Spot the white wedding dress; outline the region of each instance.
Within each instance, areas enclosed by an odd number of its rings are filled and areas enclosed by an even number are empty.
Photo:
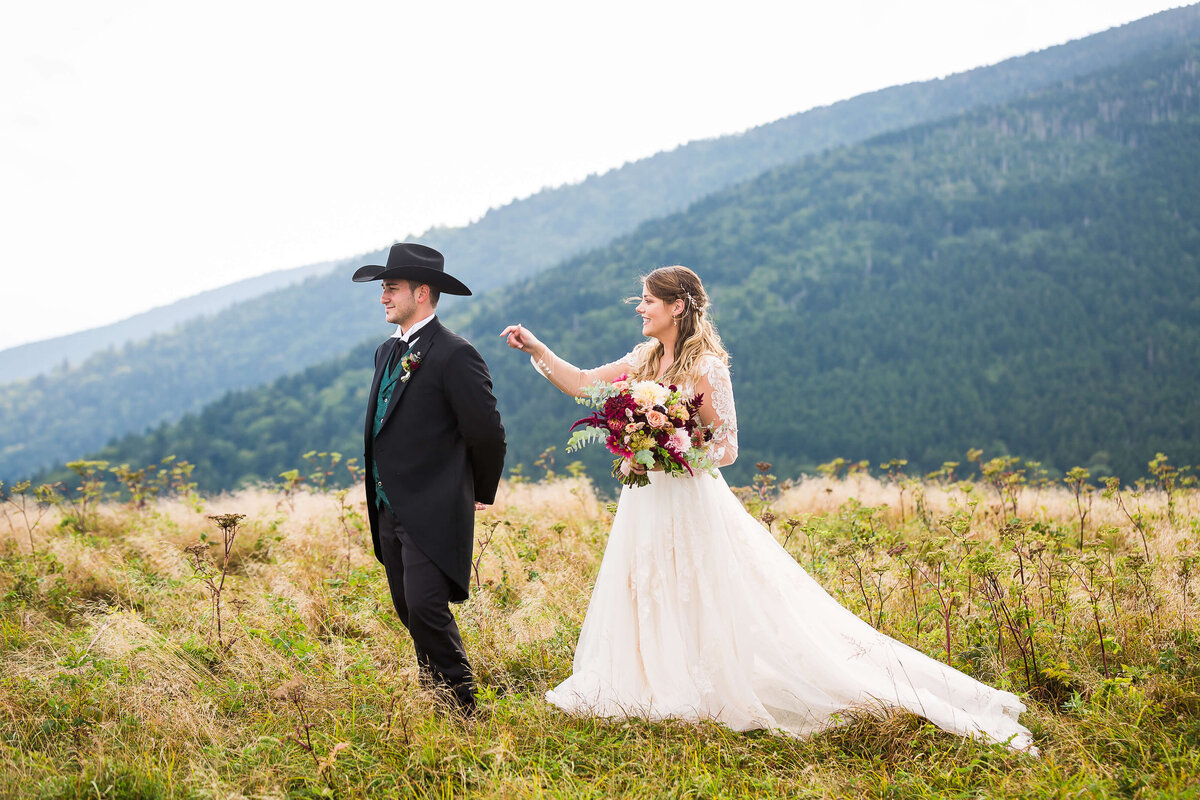
[[[769,729],[801,737],[838,724],[843,711],[901,709],[923,716],[945,730],[1035,753],[1029,731],[1017,722],[1025,707],[1015,694],[994,689],[875,630],[832,598],[742,506],[721,476],[672,477],[653,471],[648,486],[623,489],[574,657],[572,676],[546,694],[549,702],[572,714],[651,719],[714,720],[736,730]],[[731,463],[737,452],[737,423],[728,368],[715,356],[701,360],[701,378],[689,392],[703,387],[717,424],[711,454],[715,463]],[[632,366],[632,355],[610,365],[563,378],[564,361],[534,363],[566,391]]]

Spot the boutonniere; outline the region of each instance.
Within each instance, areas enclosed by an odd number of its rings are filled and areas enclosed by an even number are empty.
[[[401,379],[401,383],[406,383],[420,366],[422,359],[421,353],[413,352],[403,356],[401,360],[400,365],[404,373]]]

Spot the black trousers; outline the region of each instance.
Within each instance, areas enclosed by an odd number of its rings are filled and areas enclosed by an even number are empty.
[[[415,545],[407,532],[386,506],[379,510],[379,532],[383,561],[393,603],[400,619],[408,630],[414,642],[421,679],[425,685],[447,688],[461,707],[470,710],[475,706],[474,680],[455,619],[449,608],[452,586],[450,579]]]

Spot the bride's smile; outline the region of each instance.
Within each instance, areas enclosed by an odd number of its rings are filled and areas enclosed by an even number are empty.
[[[661,299],[650,293],[643,283],[642,299],[635,310],[642,320],[642,334],[662,341],[665,337],[669,337],[673,340],[673,330],[675,317],[680,311],[674,307],[681,304],[681,300],[669,305]]]

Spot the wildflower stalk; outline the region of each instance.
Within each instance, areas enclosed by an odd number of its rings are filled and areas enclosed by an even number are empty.
[[[11,486],[10,491],[3,496],[3,506],[11,506],[20,514],[28,535],[31,553],[37,552],[34,534],[50,507],[60,500],[57,490],[59,484],[42,484],[35,488],[33,500],[29,497],[30,481],[24,480]],[[32,504],[35,518],[30,522],[30,508]],[[5,519],[9,519],[8,509],[4,508]],[[0,482],[0,491],[4,483]]]
[[[218,572],[208,557],[209,545],[202,542],[186,548],[196,577],[201,580],[209,591],[215,629],[218,643],[222,653],[226,652],[233,643],[232,639],[227,645],[224,641],[222,627],[222,594],[227,576],[233,544],[239,529],[240,521],[245,518],[244,514],[208,515],[218,526],[222,533],[222,556]]]
[[[1094,497],[1093,488],[1089,482],[1090,474],[1089,470],[1077,466],[1068,471],[1064,482],[1071,490],[1073,494],[1079,519],[1079,548],[1082,553],[1084,547],[1086,519],[1091,510]],[[1085,497],[1087,501],[1085,506],[1083,501]]]

